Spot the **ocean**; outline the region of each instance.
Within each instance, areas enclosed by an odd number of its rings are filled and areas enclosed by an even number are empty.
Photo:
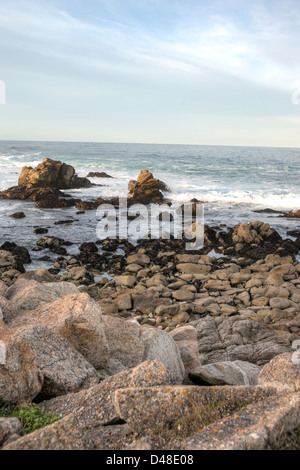
[[[205,203],[205,223],[212,226],[224,225],[228,227],[241,223],[259,220],[267,222],[284,237],[288,230],[299,229],[299,221],[280,217],[276,214],[254,212],[266,208],[281,211],[299,210],[300,206],[300,149],[292,148],[273,148],[185,145],[97,143],[28,142],[14,141],[0,141],[0,191],[17,184],[20,172],[23,166],[35,166],[47,157],[63,161],[74,166],[79,176],[86,176],[91,171],[103,171],[111,175],[113,179],[92,178],[91,182],[106,186],[74,190],[67,193],[84,200],[95,199],[99,197],[126,196],[129,179],[136,179],[141,169],[147,169],[170,187],[172,192],[166,196],[173,202],[189,202],[193,197]],[[48,227],[50,235],[61,237],[75,244],[67,250],[70,254],[78,252],[78,245],[85,241],[97,241],[95,211],[87,212],[76,222],[69,226],[55,226],[53,222],[75,217],[76,209],[37,209],[33,202],[12,201],[0,200],[0,245],[6,241],[13,241],[32,250],[40,236],[34,234],[34,227]],[[30,269],[46,266],[45,262],[39,261],[41,253],[30,251],[33,260]],[[25,211],[26,219],[16,220],[8,217],[12,212]]]

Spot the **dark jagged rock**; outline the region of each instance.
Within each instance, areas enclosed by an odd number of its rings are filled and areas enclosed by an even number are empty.
[[[269,208],[265,208],[267,209],[262,209],[254,210],[252,211],[256,213],[260,213],[277,214],[285,214],[283,213],[285,212],[276,210]]]
[[[81,252],[94,253],[98,252],[98,248],[96,244],[92,242],[86,242],[82,244],[79,249],[80,249]]]
[[[291,211],[283,215],[285,216],[282,217],[295,218],[300,218],[300,209],[295,212],[293,212]]]
[[[18,213],[11,214],[9,217],[17,219],[21,219],[26,217],[24,213],[25,212],[16,212]]]
[[[73,220],[63,220],[55,222],[54,225],[69,225],[75,222],[74,218]]]
[[[87,176],[87,178],[97,177],[98,178],[113,178],[113,177],[109,175],[104,172],[90,172]]]
[[[47,234],[49,230],[46,228],[36,228],[35,230],[35,234]]]
[[[74,198],[69,199],[59,198],[54,195],[50,195],[40,200],[39,201],[36,205],[36,207],[41,208],[64,208],[71,207],[78,203],[80,201],[77,199],[72,199]]]
[[[42,208],[60,208],[69,207],[73,206],[80,201],[79,199],[67,198],[67,195],[56,189],[50,188],[33,188],[27,189],[23,187],[15,186],[4,191],[0,192],[0,199],[6,199],[31,200],[37,203],[37,207]]]
[[[19,261],[23,264],[29,264],[31,261],[30,255],[28,251],[25,247],[18,246],[13,242],[5,242],[0,248],[0,250],[10,251],[13,255],[17,257]]]

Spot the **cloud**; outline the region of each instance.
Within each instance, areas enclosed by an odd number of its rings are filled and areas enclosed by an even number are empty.
[[[40,126],[44,122],[45,129],[58,118],[63,125],[69,117],[76,126],[82,116],[99,125],[117,123],[124,126],[124,132],[130,127],[132,136],[134,126],[141,128],[140,121],[142,115],[149,124],[161,119],[163,128],[171,135],[170,126],[174,125],[174,113],[179,121],[191,124],[194,119],[203,122],[205,114],[217,117],[235,115],[239,120],[242,116],[293,115],[297,112],[290,99],[294,84],[300,80],[300,68],[297,49],[300,39],[300,8],[297,0],[247,2],[243,0],[213,1],[184,0],[92,0],[85,2],[78,0],[22,0],[2,0],[0,7],[0,44],[2,59],[0,79],[7,81],[12,113],[6,124],[12,127],[17,115],[42,115]],[[46,107],[50,116],[43,115]]]

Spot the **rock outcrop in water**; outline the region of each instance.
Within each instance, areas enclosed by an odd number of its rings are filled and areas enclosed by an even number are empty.
[[[10,199],[31,200],[37,202],[37,207],[42,208],[59,208],[72,207],[81,200],[72,198],[62,192],[61,189],[74,189],[91,187],[92,183],[86,178],[77,177],[74,167],[61,162],[47,158],[35,168],[27,167],[23,167],[21,174],[18,181],[18,186],[12,187],[4,191],[0,192],[0,199]]]
[[[26,189],[35,188],[41,188],[43,187],[57,189],[74,189],[86,187],[91,187],[92,183],[86,178],[78,177],[73,166],[63,163],[59,161],[55,161],[49,158],[45,158],[42,163],[35,168],[24,166],[18,181],[18,186]]]
[[[131,197],[134,202],[143,204],[154,203],[162,203],[164,198],[162,192],[169,192],[170,190],[165,183],[153,177],[153,174],[147,170],[141,170],[139,175],[137,181],[132,180],[129,182],[128,189]]]

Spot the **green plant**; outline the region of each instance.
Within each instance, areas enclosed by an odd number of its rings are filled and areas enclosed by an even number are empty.
[[[23,427],[23,435],[29,434],[36,430],[37,430],[54,423],[59,419],[58,417],[53,415],[44,413],[43,411],[37,404],[31,403],[27,405],[6,405],[0,397],[0,417],[14,417],[18,418],[21,422]]]

